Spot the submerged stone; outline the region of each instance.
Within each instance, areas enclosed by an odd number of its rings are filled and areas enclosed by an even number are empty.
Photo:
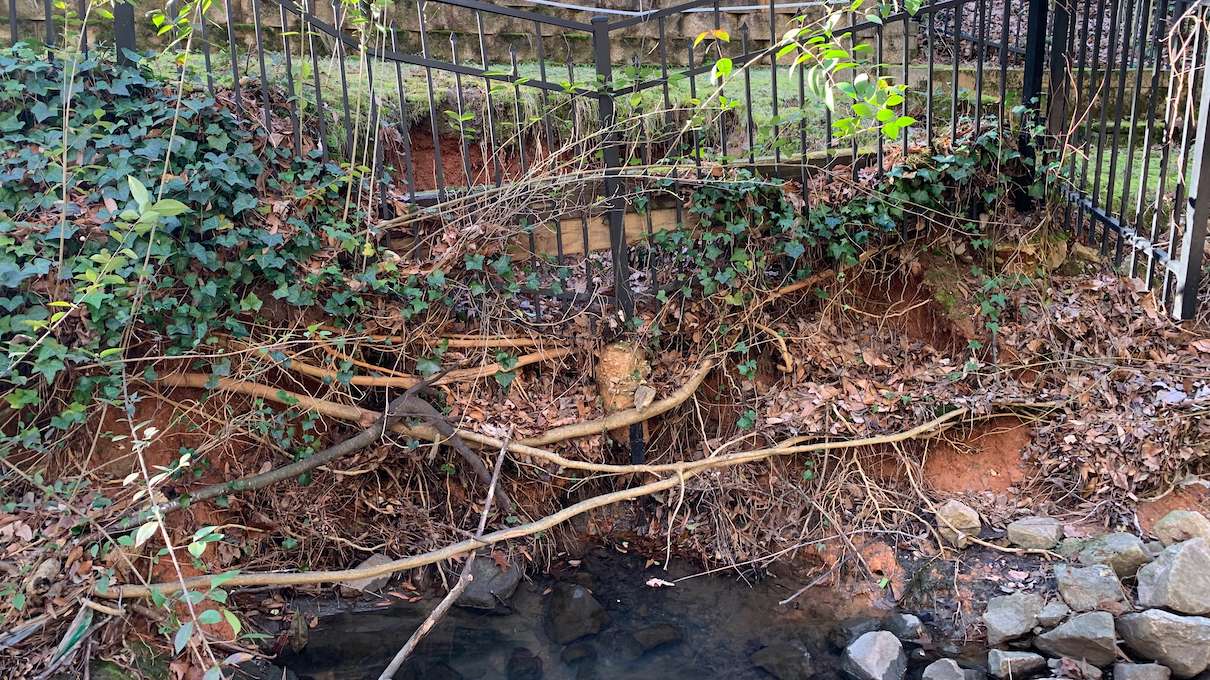
[[[753,664],[779,680],[805,680],[815,674],[811,654],[799,645],[791,642],[775,642],[759,650],[751,655],[750,659]]]
[[[554,587],[547,607],[546,628],[551,639],[560,644],[567,644],[580,638],[600,632],[608,621],[608,615],[604,608],[587,589],[580,585],[561,583]]]

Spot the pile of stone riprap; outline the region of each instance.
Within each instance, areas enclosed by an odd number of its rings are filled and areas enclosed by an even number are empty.
[[[948,658],[933,662],[923,673],[924,680],[970,680],[986,673],[1000,679],[1065,678],[1076,680],[1166,680],[1170,678],[1210,680],[1210,519],[1198,512],[1179,510],[1166,515],[1153,527],[1154,541],[1147,542],[1130,533],[1113,533],[1089,539],[1064,538],[1063,523],[1048,517],[1025,517],[1006,526],[1009,545],[1031,551],[1053,551],[1067,560],[1053,565],[1054,592],[1019,592],[989,599],[983,618],[989,649],[985,668],[969,669]],[[977,539],[982,525],[978,513],[959,502],[953,500],[937,509],[938,531],[954,546],[963,547]],[[894,675],[857,675],[862,680],[897,680]]]

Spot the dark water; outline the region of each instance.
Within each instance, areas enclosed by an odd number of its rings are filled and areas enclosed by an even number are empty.
[[[827,639],[842,617],[852,616],[841,601],[823,598],[813,590],[790,606],[778,605],[800,585],[773,577],[753,582],[730,571],[681,581],[674,587],[651,588],[645,584],[653,576],[671,581],[696,571],[674,562],[669,571],[645,567],[640,559],[602,549],[584,557],[579,566],[556,579],[547,577],[524,581],[504,612],[492,613],[453,607],[395,677],[438,680],[472,678],[520,680],[590,678],[724,678],[735,679],[775,677],[760,669],[751,655],[766,647],[809,652],[816,677],[834,677],[839,658]],[[327,615],[308,634],[308,644],[298,653],[288,652],[276,661],[303,680],[356,680],[376,677],[436,603],[435,599],[377,610]],[[609,614],[601,632],[564,645],[556,642],[550,624],[551,591],[562,583],[586,586]]]

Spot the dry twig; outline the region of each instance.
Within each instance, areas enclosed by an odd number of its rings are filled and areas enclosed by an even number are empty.
[[[640,486],[604,494],[579,502],[534,522],[498,530],[477,538],[467,539],[440,549],[374,566],[345,570],[286,573],[240,573],[225,581],[229,587],[273,585],[286,586],[338,582],[383,576],[445,560],[493,544],[547,530],[589,510],[640,497],[675,487],[686,479],[711,469],[728,467],[778,456],[889,444],[925,436],[947,427],[950,422],[967,413],[966,409],[957,409],[928,422],[898,433],[844,441],[818,442],[810,445],[768,448],[688,462],[655,466],[630,465],[606,466],[633,471],[652,469],[677,473]],[[182,588],[207,587],[212,576],[204,575],[179,581],[149,585],[126,585],[95,592],[99,596],[109,598],[149,598],[154,590],[164,595],[176,592]],[[505,441],[498,446],[513,450]]]

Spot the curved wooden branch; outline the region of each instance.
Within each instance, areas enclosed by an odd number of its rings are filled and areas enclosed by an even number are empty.
[[[695,392],[715,365],[711,358],[703,361],[685,383],[668,397],[652,403],[643,409],[635,408],[619,411],[597,420],[577,423],[555,428],[539,436],[520,440],[519,443],[529,446],[542,446],[567,440],[600,434],[642,422],[664,413],[687,401]]]
[[[476,380],[490,377],[505,369],[497,362],[482,366],[448,371],[444,376],[432,383],[434,386]],[[383,376],[358,375],[352,376],[348,383],[356,386],[409,388],[420,382],[421,377],[402,374]],[[291,358],[286,369],[314,377],[337,381],[340,374],[336,371]],[[575,350],[566,348],[543,350],[518,357],[515,368],[564,357],[570,354]]]
[[[467,539],[440,549],[374,566],[353,569],[290,573],[242,573],[225,580],[225,585],[232,587],[263,586],[289,586],[339,582],[380,577],[449,559],[485,546],[547,530],[589,510],[679,486],[687,479],[708,469],[726,467],[782,455],[888,444],[908,440],[939,429],[948,422],[966,413],[966,409],[957,409],[924,424],[899,433],[853,440],[824,442],[801,446],[768,448],[667,466],[614,466],[619,468],[642,467],[671,467],[676,474],[640,486],[604,494],[579,502],[534,522],[495,531],[476,539]],[[153,590],[166,595],[180,591],[184,587],[191,589],[209,589],[212,576],[207,575],[152,585],[126,585],[94,591],[97,596],[113,599],[150,597]]]
[[[437,433],[448,442],[484,483],[491,482],[491,475],[477,455],[469,449],[459,435],[439,411],[417,394],[420,390],[439,379],[439,375],[409,388],[387,406],[386,412],[356,435],[304,459],[262,473],[204,487],[189,495],[189,503],[205,500],[229,493],[241,492],[259,489],[302,474],[320,466],[360,450],[378,440],[386,430],[397,431],[402,418],[409,416],[424,418]],[[181,499],[161,503],[158,508],[161,513],[173,512],[183,507]],[[501,488],[497,493],[500,507],[506,512],[511,512],[513,505],[507,494]],[[372,412],[358,409],[361,413],[355,422],[364,422]],[[289,402],[290,398],[278,398],[281,403]],[[175,384],[174,380],[163,380],[167,384]],[[124,526],[131,525],[129,520]]]
[[[508,348],[539,347],[550,344],[547,340],[540,338],[509,336],[486,336],[470,334],[452,334],[440,337],[410,338],[404,336],[377,334],[357,334],[352,336],[353,339],[365,339],[373,342],[382,343],[403,344],[412,339],[434,345],[444,341],[449,348]],[[348,330],[324,325],[323,329],[343,336]],[[330,336],[329,340],[334,339],[339,336]]]
[[[562,468],[609,474],[645,473],[662,474],[695,469],[720,461],[736,460],[743,462],[742,457],[755,455],[759,458],[771,448],[685,462],[660,464],[612,464],[573,460],[548,450],[516,442],[508,442],[469,430],[454,429],[463,440],[492,448],[506,447],[509,452],[555,465]],[[348,406],[286,391],[261,384],[221,378],[213,388],[224,391],[244,394],[286,404],[300,405],[322,414],[355,422],[372,423],[375,413],[353,406]],[[207,374],[170,374],[157,379],[156,384],[184,387],[204,388],[212,378]],[[397,423],[390,428],[401,435],[437,442],[445,441],[445,437],[430,426],[409,426],[403,423]],[[921,432],[934,429],[969,412],[964,408],[959,408],[907,432],[905,439],[918,436]],[[828,441],[776,449],[782,454],[805,453],[829,449]],[[800,436],[793,441],[803,441]]]

